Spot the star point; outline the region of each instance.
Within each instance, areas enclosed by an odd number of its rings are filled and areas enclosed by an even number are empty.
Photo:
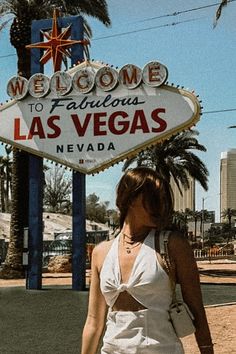
[[[40,42],[32,44],[26,46],[26,48],[37,48],[42,49],[46,51],[40,60],[40,63],[44,65],[52,58],[53,62],[54,72],[59,71],[61,67],[63,55],[70,57],[70,51],[68,50],[72,45],[77,44],[87,45],[90,43],[86,40],[76,40],[68,39],[71,34],[71,27],[70,25],[62,31],[58,28],[57,19],[57,15],[58,13],[56,9],[54,9],[53,16],[53,21],[52,28],[51,32],[42,32],[44,37],[47,41]]]

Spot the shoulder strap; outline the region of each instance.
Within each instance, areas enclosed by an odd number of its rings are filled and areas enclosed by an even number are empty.
[[[176,287],[175,270],[170,258],[168,248],[168,242],[171,231],[161,231],[159,237],[159,242],[160,254],[165,264],[169,277],[171,283],[172,293],[172,303],[177,303],[176,291],[175,290]]]
[[[171,261],[169,254],[168,246],[169,236],[171,232],[172,231],[161,231],[159,235],[159,246],[160,254],[164,262],[169,276],[173,283],[175,283],[174,266]]]
[[[161,231],[159,237],[159,247],[161,256],[163,256],[169,258],[168,249],[168,240],[170,232],[171,231]]]

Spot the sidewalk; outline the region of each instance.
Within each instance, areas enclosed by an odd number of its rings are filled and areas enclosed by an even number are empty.
[[[236,262],[225,259],[226,260],[214,260],[210,262],[206,260],[204,261],[198,261],[197,263],[199,271],[201,284],[202,283],[231,284],[236,284]]]
[[[224,260],[217,261],[211,261],[211,263],[208,261],[197,261],[200,277],[201,284],[202,283],[227,284],[236,284],[236,262]],[[42,282],[43,286],[58,285],[72,285],[72,273],[43,273]],[[10,280],[0,279],[0,287],[21,286],[25,287],[25,279],[12,279]],[[90,279],[90,272],[88,269],[86,272],[86,283],[89,287]]]

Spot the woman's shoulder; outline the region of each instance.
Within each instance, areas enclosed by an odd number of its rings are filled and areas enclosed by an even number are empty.
[[[112,240],[101,241],[103,242],[98,243],[95,247],[93,252],[95,252],[95,254],[99,254],[104,252],[108,252],[110,248],[114,241],[114,239],[110,239]]]
[[[163,231],[168,233],[168,244],[180,244],[188,243],[188,241],[187,239],[181,231],[177,230],[172,230],[171,228]]]
[[[95,246],[95,247],[92,254],[93,260],[99,269],[100,269],[111,247],[115,239],[110,239],[112,240],[103,241]]]
[[[190,244],[188,240],[184,235],[183,233],[177,230],[173,230],[175,231],[170,231],[168,243],[169,252],[173,258],[179,258],[183,260],[184,259],[188,258],[192,258],[192,249]]]

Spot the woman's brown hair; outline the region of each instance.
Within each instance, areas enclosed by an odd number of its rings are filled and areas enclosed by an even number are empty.
[[[157,172],[150,168],[146,167],[138,167],[126,171],[117,186],[117,191],[116,204],[120,212],[120,227],[122,228],[123,224],[129,208],[132,202],[138,195],[142,194],[144,207],[158,220],[158,226],[162,229],[171,223],[173,211],[173,194],[169,183],[161,178],[160,177]]]

